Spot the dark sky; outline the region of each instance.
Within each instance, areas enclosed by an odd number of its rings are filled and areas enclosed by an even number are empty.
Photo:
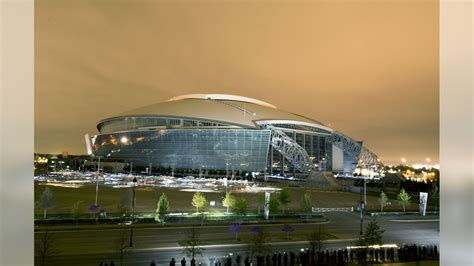
[[[162,101],[174,96],[191,93],[220,93],[241,95],[266,101],[286,110],[318,120],[356,139],[360,139],[386,163],[398,163],[403,156],[409,163],[422,162],[428,157],[436,164],[439,158],[439,52],[438,1],[397,0],[391,1],[235,1],[110,1],[104,0],[84,1],[36,0],[35,5],[35,152],[85,154],[84,133],[96,133],[95,125],[98,120],[138,107]]]

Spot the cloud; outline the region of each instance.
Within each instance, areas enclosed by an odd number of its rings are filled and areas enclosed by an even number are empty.
[[[131,109],[165,100],[174,96],[190,93],[228,93],[257,98],[274,104],[280,108],[331,124],[337,129],[355,138],[363,140],[382,158],[415,157],[420,160],[429,157],[435,162],[438,157],[439,99],[438,86],[439,50],[438,1],[382,2],[371,1],[303,2],[199,1],[76,1],[67,4],[61,1],[37,0],[35,6],[35,152],[66,150],[72,153],[84,153],[83,133],[95,133],[95,123],[99,120]]]

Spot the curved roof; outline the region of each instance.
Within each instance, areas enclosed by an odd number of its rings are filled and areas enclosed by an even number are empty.
[[[172,98],[168,101],[137,108],[103,120],[98,123],[99,124],[105,121],[120,117],[143,116],[159,116],[198,119],[216,121],[233,125],[237,125],[248,128],[257,128],[257,122],[262,121],[280,123],[283,121],[290,124],[296,124],[300,123],[332,131],[321,123],[305,117],[278,109],[274,105],[258,100],[241,96],[212,94],[192,94]]]
[[[185,95],[174,97],[168,100],[169,101],[175,101],[185,99],[204,99],[221,100],[238,101],[242,102],[251,103],[272,108],[277,109],[277,107],[273,105],[266,102],[260,100],[242,96],[231,95],[225,94],[188,94],[186,95]]]

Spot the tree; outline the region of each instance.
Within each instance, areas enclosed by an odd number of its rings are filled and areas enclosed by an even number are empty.
[[[169,212],[170,207],[168,198],[167,198],[166,194],[163,193],[160,197],[157,203],[157,207],[156,211],[155,220],[160,222],[164,225],[165,221],[166,216]]]
[[[284,187],[280,192],[279,196],[279,200],[282,206],[283,215],[284,215],[285,209],[287,205],[291,202],[290,197],[289,191],[287,187]]]
[[[308,214],[306,216],[307,220],[309,218],[309,214],[307,213],[311,213],[312,211],[312,202],[311,197],[309,193],[305,193],[302,198],[300,202],[301,212]]]
[[[275,213],[278,212],[279,207],[280,203],[278,199],[276,198],[272,198],[271,196],[269,203],[269,209],[271,216],[272,214],[273,222],[275,221]]]
[[[207,201],[204,195],[200,192],[196,192],[193,196],[192,200],[192,204],[195,208],[196,207],[197,212],[199,212],[200,207],[202,209],[207,205]]]
[[[253,225],[251,228],[251,232],[254,233],[254,234],[259,232],[263,230],[263,228],[261,226],[257,225]]]
[[[301,202],[300,203],[301,211],[305,213],[311,212],[312,210],[312,204],[311,195],[309,193],[305,193],[302,198]]]
[[[132,203],[132,196],[133,198],[132,192],[128,191],[126,191],[122,196],[121,201],[118,205],[117,203],[117,209],[120,216],[121,218],[122,216],[122,221],[124,222],[126,217],[131,215]]]
[[[76,223],[78,223],[78,220],[85,209],[84,204],[86,203],[82,200],[78,200],[80,201],[76,201],[72,206],[71,211],[71,215],[75,220],[76,218]]]
[[[187,256],[193,258],[197,255],[201,255],[204,250],[205,249],[201,247],[202,245],[202,241],[200,240],[200,236],[199,231],[195,228],[193,227],[187,232],[186,237],[184,240],[177,242],[180,246],[184,247],[184,251]]]
[[[292,226],[288,224],[284,224],[282,230],[282,231],[286,232],[287,241],[288,239],[289,241],[289,233],[293,232],[294,230],[294,228]]]
[[[238,234],[242,229],[241,223],[233,223],[230,227],[230,231],[234,233],[235,235],[235,240],[238,240]]]
[[[52,208],[56,206],[56,201],[54,195],[48,187],[46,187],[41,196],[39,202],[38,206],[44,210],[44,219],[46,219],[47,214],[47,210],[48,208]]]
[[[376,218],[373,218],[367,226],[364,235],[365,244],[368,245],[372,245],[381,244],[382,242],[382,236],[384,232],[384,230],[380,230],[380,228],[377,222]]]
[[[268,244],[270,237],[270,235],[266,232],[265,232],[263,228],[259,226],[253,226],[251,230],[253,233],[252,237],[249,244],[250,251],[252,255],[265,255],[266,253],[271,251],[271,248]]]
[[[99,213],[99,206],[94,204],[93,204],[89,206],[88,211],[89,213],[93,214],[94,218],[95,216],[95,215],[98,211]]]
[[[379,198],[379,202],[381,207],[381,212],[383,212],[383,208],[386,204],[387,205],[388,198],[387,198],[386,194],[382,191],[380,194]]]
[[[233,209],[233,212],[238,215],[245,216],[247,213],[247,203],[245,199],[246,198],[240,197],[236,199],[235,202]]]
[[[312,231],[308,236],[308,240],[310,248],[312,252],[321,252],[323,246],[322,242],[325,238],[324,237],[324,233],[320,224],[317,231]]]
[[[260,210],[261,206],[263,206],[265,202],[265,193],[258,193],[257,196],[257,201],[258,215],[260,215]]]
[[[126,229],[123,229],[118,237],[115,242],[115,247],[120,258],[120,265],[123,265],[123,259],[124,257],[128,252],[129,245],[128,232]]]
[[[224,198],[223,199],[223,207],[224,205],[227,209],[227,211],[225,212],[229,213],[229,208],[233,208],[234,206],[235,201],[236,201],[234,196],[231,192],[227,192]]]
[[[435,205],[435,209],[433,210],[437,211],[437,207],[439,202],[439,189],[437,185],[435,184],[434,183],[431,191],[432,195],[431,196],[432,199],[437,199],[434,201]],[[439,178],[438,181],[439,183]]]
[[[402,188],[397,196],[397,198],[399,202],[403,207],[403,212],[405,212],[405,207],[410,203],[411,197],[405,190],[405,189]]]
[[[40,263],[41,266],[42,266],[46,265],[47,261],[50,257],[58,255],[60,252],[60,248],[59,250],[56,246],[56,240],[51,232],[47,231],[44,232],[35,234],[35,248],[36,256],[39,257]]]

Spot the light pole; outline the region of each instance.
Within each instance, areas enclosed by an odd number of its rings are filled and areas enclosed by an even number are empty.
[[[228,177],[228,173],[229,159],[225,159],[226,163],[226,180]]]
[[[96,189],[95,202],[95,206],[98,206],[98,197],[99,181],[99,176],[100,162],[101,156],[97,156],[98,158],[98,162],[96,174]]]
[[[231,164],[231,180],[234,180],[234,166],[235,165]]]
[[[133,246],[133,226],[134,216],[135,198],[135,188],[137,180],[135,176],[133,180],[133,187],[132,202],[132,206],[131,223],[130,240],[129,248]]]
[[[367,203],[366,198],[366,176],[363,176],[364,184],[364,204],[366,204]]]
[[[359,175],[362,177],[363,181],[363,187],[361,187],[360,192],[360,238],[362,238],[363,234],[363,218],[365,213],[366,197],[366,178],[364,174],[363,173],[363,167],[365,164],[360,163],[363,161],[359,161],[361,166]]]
[[[360,193],[360,199],[359,203],[360,207],[360,238],[362,238],[363,232],[363,219],[365,204],[363,200],[363,189],[361,186]]]

